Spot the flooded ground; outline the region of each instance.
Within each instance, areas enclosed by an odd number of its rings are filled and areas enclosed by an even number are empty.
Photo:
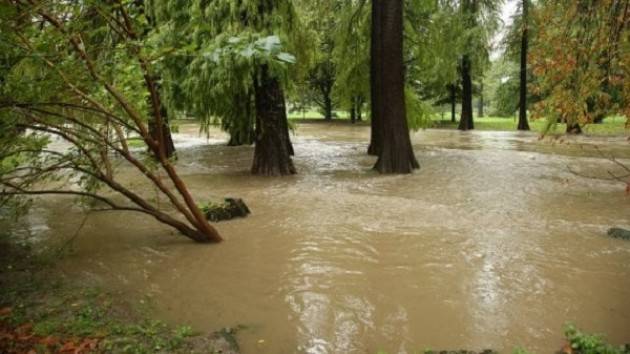
[[[215,131],[210,142],[196,136],[196,127],[185,125],[176,137],[179,153],[178,167],[198,201],[227,196],[243,197],[254,213],[248,218],[217,224],[226,241],[219,245],[197,245],[141,215],[122,213],[91,214],[74,243],[74,251],[59,267],[70,276],[89,277],[136,300],[151,297],[157,317],[173,323],[189,323],[197,330],[214,330],[224,326],[247,326],[238,334],[243,353],[376,353],[379,349],[394,353],[412,353],[423,349],[492,348],[508,352],[518,345],[539,353],[552,352],[562,344],[562,325],[569,321],[587,331],[606,333],[612,343],[630,343],[630,242],[604,237],[610,226],[630,227],[630,197],[625,196],[622,183],[574,175],[569,168],[587,176],[608,177],[607,171],[619,171],[614,164],[600,155],[613,154],[630,164],[630,147],[624,138],[578,138],[563,142],[538,141],[536,134],[506,132],[465,132],[430,129],[413,134],[413,144],[422,170],[407,176],[381,176],[370,170],[375,158],[365,155],[370,128],[311,124],[298,126],[294,139],[298,175],[284,178],[261,178],[248,175],[253,151],[252,147],[227,147],[220,144],[225,137]],[[64,199],[46,199],[29,214],[22,226],[33,240],[72,236],[84,219],[81,210]]]

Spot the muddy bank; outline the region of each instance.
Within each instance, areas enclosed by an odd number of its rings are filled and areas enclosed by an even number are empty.
[[[10,235],[0,236],[0,353],[9,354],[36,353],[182,353],[239,354],[236,338],[237,330],[223,329],[213,332],[200,332],[187,325],[172,326],[147,316],[152,304],[147,301],[134,302],[124,298],[121,294],[106,290],[93,281],[84,277],[69,277],[52,270],[62,255],[54,249],[33,251],[32,245],[17,245],[9,241]]]

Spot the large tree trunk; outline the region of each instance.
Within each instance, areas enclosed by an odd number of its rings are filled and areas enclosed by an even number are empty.
[[[454,123],[456,122],[456,88],[455,84],[450,84],[452,85],[449,85],[450,96],[451,108],[451,122]]]
[[[288,124],[283,91],[279,81],[275,78],[270,76],[267,65],[262,65],[255,79],[256,135],[254,158],[251,172],[256,175],[277,176],[295,174],[296,172],[291,157],[293,150],[288,131]]]
[[[374,168],[382,173],[409,173],[419,166],[412,149],[406,117],[404,87],[403,40],[403,0],[373,0],[373,5],[378,4],[382,27],[380,31],[380,36],[371,39],[382,49],[382,56],[380,69],[376,74],[381,77],[377,80],[382,84],[379,102],[379,109],[381,125],[382,145]]]
[[[371,155],[378,155],[382,149],[383,140],[382,136],[380,104],[381,96],[381,77],[378,73],[382,70],[381,65],[383,51],[379,40],[382,30],[380,2],[384,0],[372,0],[371,29],[370,60],[370,89],[371,111],[370,117],[371,125],[371,134],[369,147],[367,152]]]
[[[463,130],[467,130],[474,129],[473,115],[472,98],[472,88],[471,67],[471,63],[470,59],[468,55],[464,55],[462,59],[462,64],[461,68],[462,76],[462,107],[461,116],[459,124],[458,129]]]
[[[527,64],[528,42],[528,4],[529,0],[522,0],[522,27],[523,25],[521,42],[520,65],[520,81],[519,104],[519,117],[517,129],[526,131],[530,129],[527,116]]]

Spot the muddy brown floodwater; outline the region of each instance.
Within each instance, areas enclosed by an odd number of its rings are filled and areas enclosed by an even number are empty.
[[[70,276],[86,276],[137,301],[149,296],[155,307],[153,315],[171,323],[187,323],[199,330],[214,330],[224,326],[247,326],[238,335],[243,353],[374,353],[381,349],[391,353],[411,353],[422,349],[492,348],[508,352],[518,345],[538,353],[551,352],[562,344],[562,326],[569,321],[588,331],[606,333],[612,343],[630,342],[630,242],[604,236],[610,226],[630,227],[630,197],[626,197],[621,183],[578,176],[569,172],[568,167],[587,175],[605,177],[617,167],[593,148],[594,144],[630,164],[630,147],[624,138],[574,138],[562,143],[538,140],[535,134],[507,132],[468,132],[429,130],[413,134],[413,145],[422,168],[412,175],[381,176],[370,170],[375,158],[365,155],[369,128],[305,123],[298,126],[294,139],[299,175],[281,178],[261,178],[248,175],[253,148],[222,146],[225,136],[214,131],[209,142],[196,136],[196,126],[184,126],[176,138],[179,150],[178,167],[199,201],[226,196],[243,197],[254,213],[248,218],[217,224],[226,241],[219,245],[195,245],[142,215],[121,213],[91,214],[74,245],[74,251],[59,267]],[[71,236],[83,219],[80,208],[60,199],[45,199],[25,218],[24,235],[36,241]]]

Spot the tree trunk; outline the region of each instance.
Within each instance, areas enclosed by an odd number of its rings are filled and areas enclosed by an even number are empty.
[[[277,176],[295,174],[296,171],[291,158],[293,151],[288,130],[288,124],[283,91],[279,81],[275,78],[270,76],[267,65],[262,65],[254,80],[255,92],[256,122],[256,134],[254,158],[251,172],[256,175]]]
[[[332,99],[330,96],[330,92],[326,91],[325,91],[323,96],[324,106],[324,119],[328,121],[332,120],[333,118],[333,110]]]
[[[449,85],[450,94],[451,108],[451,122],[454,123],[456,122],[456,88],[455,84],[451,84],[453,85]]]
[[[472,100],[472,90],[471,67],[471,63],[470,59],[468,55],[464,55],[462,59],[462,64],[461,68],[462,74],[462,107],[461,116],[458,128],[460,130],[467,130],[474,129],[473,115]]]
[[[356,99],[354,98],[352,98],[350,114],[350,119],[352,124],[355,124],[356,122],[357,104]]]
[[[567,134],[581,134],[582,132],[582,130],[580,124],[577,122],[567,122],[566,131]]]
[[[162,119],[163,125],[161,131],[157,126],[156,121],[153,119],[149,120],[148,125],[149,131],[152,138],[156,141],[160,142],[164,141],[164,149],[166,158],[171,158],[175,153],[175,149],[169,124],[168,123],[168,116],[167,110],[164,105],[160,103],[160,108]],[[160,130],[163,136],[161,140],[159,136]]]
[[[359,95],[357,98],[356,115],[357,113],[357,121],[361,122],[362,120],[362,108],[364,103],[364,99],[362,95]]]
[[[519,104],[519,117],[517,129],[526,131],[530,130],[527,115],[527,64],[528,42],[528,4],[529,0],[522,0],[522,24],[523,26],[521,42],[520,65],[520,81]]]
[[[419,166],[414,154],[410,139],[405,110],[403,50],[403,0],[373,0],[372,3],[378,5],[382,28],[375,42],[382,50],[381,64],[376,74],[381,77],[377,80],[383,85],[378,102],[380,106],[378,110],[381,115],[379,118],[381,122],[382,145],[374,168],[381,173],[410,173]]]
[[[382,149],[383,140],[382,135],[380,105],[381,96],[381,77],[379,74],[382,69],[381,64],[383,51],[381,46],[380,39],[382,30],[380,2],[385,0],[372,0],[371,27],[370,60],[370,89],[371,111],[370,117],[371,131],[370,143],[367,152],[371,155],[378,155]]]
[[[480,89],[478,105],[478,117],[480,118],[484,116],[484,105],[483,86],[483,82],[481,82],[480,85]]]

